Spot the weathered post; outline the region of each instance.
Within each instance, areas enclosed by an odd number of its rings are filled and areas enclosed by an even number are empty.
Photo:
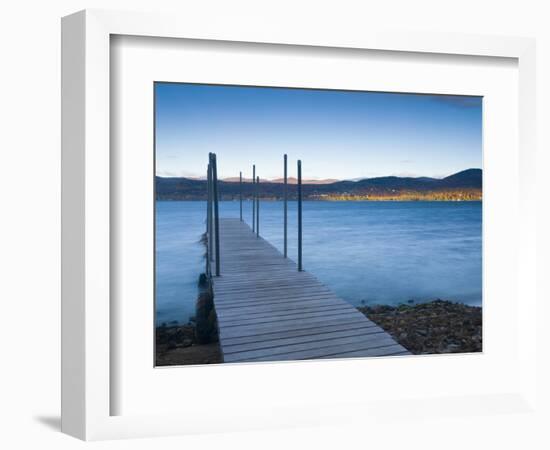
[[[207,249],[207,273],[210,277],[210,261],[212,261],[212,251],[213,247],[212,240],[212,203],[211,180],[211,166],[210,161],[207,167],[207,215],[206,219],[207,225],[206,229],[207,243],[206,241]]]
[[[210,198],[209,185],[209,180],[210,166],[208,163],[207,168],[207,173],[206,192],[207,196],[206,203],[206,228],[205,232],[206,240],[206,262],[205,271],[207,276],[210,276],[209,269],[209,265],[210,261],[209,256],[209,243],[210,239],[209,234],[210,227],[209,220],[209,202]]]
[[[210,152],[209,156],[209,160],[207,178],[207,184],[208,188],[207,197],[208,195],[207,201],[208,207],[207,216],[208,228],[207,226],[208,240],[208,252],[207,250],[209,261],[213,261],[213,225],[212,214],[213,206],[212,202],[213,198],[212,189],[212,158]]]
[[[287,154],[284,154],[284,257],[287,258]]]
[[[240,182],[239,189],[240,187],[239,191],[240,209],[240,221],[242,222],[243,219],[242,214],[242,172],[241,170],[239,177],[239,184]]]
[[[209,207],[210,193],[209,189],[210,189],[209,185],[210,165],[209,163],[207,166],[206,188],[206,195],[207,193],[206,204],[207,207],[206,212],[206,233],[208,236],[209,230],[209,217],[208,213]]]
[[[255,218],[256,214],[255,210],[256,206],[255,197],[255,177],[256,179],[255,170],[255,165],[253,165],[252,186],[252,205],[253,209],[252,214],[252,230],[254,233],[255,229]]]
[[[219,231],[219,216],[218,193],[218,188],[217,167],[216,154],[212,154],[212,170],[213,186],[214,208],[214,221],[215,243],[215,258],[216,276],[220,276],[220,254]]]
[[[297,179],[298,195],[298,271],[303,271],[302,262],[302,183],[301,164],[301,160],[298,160],[297,165],[297,173],[298,181]]]
[[[259,236],[259,209],[260,205],[259,196],[259,185],[260,179],[259,181],[259,176],[257,176],[256,181],[256,187],[257,191],[256,202],[257,202],[256,209],[256,234],[258,238]]]

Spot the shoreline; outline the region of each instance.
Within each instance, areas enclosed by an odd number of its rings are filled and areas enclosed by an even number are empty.
[[[155,362],[156,366],[186,365],[197,365],[222,363],[222,357],[218,341],[204,344],[198,343],[196,336],[196,324],[190,323],[183,325],[163,325],[156,327],[155,334]]]
[[[198,281],[198,294],[195,305],[195,316],[185,325],[178,324],[169,326],[163,324],[155,328],[155,366],[213,364],[223,362],[219,341],[217,323],[217,317],[214,305],[211,279],[204,273],[200,273]],[[200,242],[206,247],[206,235],[202,234]]]
[[[356,308],[372,321],[386,331],[399,343],[415,355],[429,354],[470,353],[482,351],[482,306],[471,306],[461,303],[438,299],[429,302],[413,304],[361,306]],[[218,342],[198,343],[195,323],[191,322],[184,325],[163,325],[156,327],[156,347],[155,360],[157,366],[218,364],[224,362]]]
[[[412,305],[402,304],[395,306],[384,305],[366,306],[357,307],[359,311],[394,337],[395,340],[416,355],[426,354],[469,353],[482,352],[482,306],[472,306],[461,303],[438,299],[430,302],[420,303]]]

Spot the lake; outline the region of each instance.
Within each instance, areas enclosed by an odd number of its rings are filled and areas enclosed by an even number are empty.
[[[439,298],[480,306],[482,301],[482,202],[340,202],[306,201],[303,205],[303,268],[315,275],[338,295],[354,305],[371,304],[397,304],[410,301],[421,302]],[[156,323],[186,323],[194,313],[198,277],[205,267],[204,248],[198,240],[205,229],[206,202],[197,201],[156,201]],[[265,201],[260,206],[260,234],[281,251],[283,247],[283,202]],[[297,253],[297,225],[296,202],[288,202],[288,255],[295,260]],[[219,202],[220,217],[239,217],[239,202]],[[252,202],[243,202],[244,219],[250,224],[252,216]]]

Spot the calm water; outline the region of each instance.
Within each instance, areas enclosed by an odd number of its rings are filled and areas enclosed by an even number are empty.
[[[441,298],[481,306],[482,290],[482,259],[481,250],[482,202],[304,202],[303,268],[313,273],[337,294],[354,305],[383,303],[396,304],[412,300],[419,302]],[[204,248],[198,241],[205,228],[205,202],[188,202],[166,201],[157,203],[156,244],[156,267],[157,323],[186,322],[194,312],[198,276],[204,269]],[[260,230],[262,235],[282,251],[283,239],[282,202],[261,202]],[[296,258],[296,202],[289,202],[289,257]],[[239,202],[220,202],[220,217],[239,217]],[[248,201],[243,207],[245,219],[250,224],[252,205]]]

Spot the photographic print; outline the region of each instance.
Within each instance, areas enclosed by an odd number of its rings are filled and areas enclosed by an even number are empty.
[[[162,366],[396,356],[482,352],[482,97],[472,96],[158,82],[154,84],[155,170],[155,365]]]

